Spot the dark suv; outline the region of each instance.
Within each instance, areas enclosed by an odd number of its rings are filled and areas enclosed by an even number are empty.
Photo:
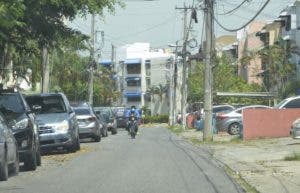
[[[13,90],[0,90],[0,110],[4,116],[12,130],[15,138],[17,140],[19,157],[20,161],[24,163],[25,168],[29,170],[36,170],[37,165],[41,165],[41,159],[39,139],[38,131],[34,113],[30,109],[23,96],[20,92],[16,92]]]
[[[66,96],[62,93],[46,93],[42,94],[29,95],[25,97],[29,105],[36,113],[37,120],[39,129],[40,141],[42,150],[44,151],[56,149],[65,149],[71,152],[75,152],[80,149],[79,133],[79,129],[74,110],[72,109]]]

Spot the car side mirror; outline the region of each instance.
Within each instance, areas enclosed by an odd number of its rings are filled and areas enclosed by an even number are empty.
[[[69,114],[70,114],[74,113],[74,109],[71,107],[69,110]]]
[[[34,113],[37,113],[41,112],[42,108],[40,105],[33,105],[31,109]]]

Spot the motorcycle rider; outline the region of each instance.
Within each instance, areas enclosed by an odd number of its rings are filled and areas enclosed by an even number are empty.
[[[125,113],[125,117],[127,121],[126,121],[127,123],[126,130],[129,131],[130,121],[129,119],[132,113],[133,113],[135,118],[136,118],[136,123],[138,124],[135,124],[135,131],[137,134],[138,130],[138,125],[140,117],[140,114],[138,110],[133,104],[130,109],[127,109]]]

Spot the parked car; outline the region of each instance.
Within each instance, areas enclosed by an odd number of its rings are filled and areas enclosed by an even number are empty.
[[[16,140],[11,129],[8,126],[5,119],[4,119],[2,114],[0,112],[0,180],[5,182],[8,178],[8,174],[11,170],[14,174],[18,174],[19,170],[19,162],[18,149],[18,145]]]
[[[43,151],[58,149],[65,149],[71,152],[75,152],[80,149],[79,132],[78,125],[75,114],[69,103],[67,97],[62,93],[45,93],[43,94],[38,94],[30,95],[26,96],[26,99],[31,108],[35,111],[37,118],[41,147]]]
[[[296,139],[300,139],[300,119],[296,119],[292,124],[290,133],[293,138]]]
[[[91,106],[87,105],[86,106],[74,107],[74,109],[78,123],[79,127],[79,134],[80,138],[92,138],[97,142],[99,142],[101,139],[101,130],[99,121],[96,115]]]
[[[295,97],[290,97],[283,100],[281,102],[274,106],[274,108],[280,109],[291,108],[300,108],[300,96],[293,96]]]
[[[217,131],[215,127],[216,116],[219,114],[229,112],[235,109],[233,106],[229,105],[214,105],[212,108],[213,127],[214,133],[218,132]],[[197,130],[202,130],[204,125],[204,109],[199,110],[201,111],[194,112],[195,117],[196,119],[194,124]]]
[[[127,124],[126,122],[125,115],[125,107],[114,107],[114,111],[116,119],[117,124],[117,128],[125,128]]]
[[[112,134],[116,134],[117,132],[117,121],[115,115],[113,111],[110,107],[94,107],[94,111],[97,113],[99,113],[99,112],[103,115],[104,119],[107,124],[107,127],[109,131],[111,131]]]
[[[219,114],[216,117],[216,127],[218,131],[223,130],[227,131],[228,133],[232,135],[236,135],[240,133],[241,126],[242,120],[242,114],[243,110],[248,109],[263,109],[272,108],[272,107],[261,105],[251,105],[249,106],[245,106],[234,110],[230,112]]]
[[[108,135],[108,131],[107,124],[103,115],[98,111],[99,112],[95,112],[100,124],[101,129],[101,133],[102,137],[107,137]]]
[[[11,128],[18,145],[19,160],[24,163],[24,165],[27,170],[36,170],[37,166],[41,165],[40,139],[39,138],[38,129],[35,114],[31,110],[23,96],[20,92],[16,92],[13,90],[1,90],[0,97],[0,110],[7,121],[10,128]]]

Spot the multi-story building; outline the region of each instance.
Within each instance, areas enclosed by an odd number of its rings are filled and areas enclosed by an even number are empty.
[[[255,55],[254,53],[258,51],[259,49],[263,48],[264,44],[256,34],[258,34],[256,33],[262,30],[262,28],[267,24],[264,22],[259,21],[255,21],[251,23],[248,26],[241,30],[237,32],[238,46],[238,74],[246,80],[248,84],[254,83],[258,84],[262,84],[262,77],[258,75],[262,72],[262,62],[259,56]]]
[[[120,62],[116,68],[120,85],[119,88],[123,95],[121,103],[126,107],[134,105],[139,108],[146,107],[151,111],[151,114],[168,114],[169,110],[169,104],[168,87],[169,83],[168,74],[168,59],[174,55],[166,52],[162,49],[152,50],[149,43],[135,43],[121,48],[119,54],[117,51],[117,57]]]
[[[300,43],[300,1],[298,0],[292,4],[286,7],[280,14],[277,20],[278,21],[280,21],[281,25],[281,37],[289,43],[289,47],[293,47],[298,49],[298,53],[292,52],[290,49],[292,55],[291,62],[296,65],[296,77],[299,81],[300,77],[300,54],[299,56]]]

